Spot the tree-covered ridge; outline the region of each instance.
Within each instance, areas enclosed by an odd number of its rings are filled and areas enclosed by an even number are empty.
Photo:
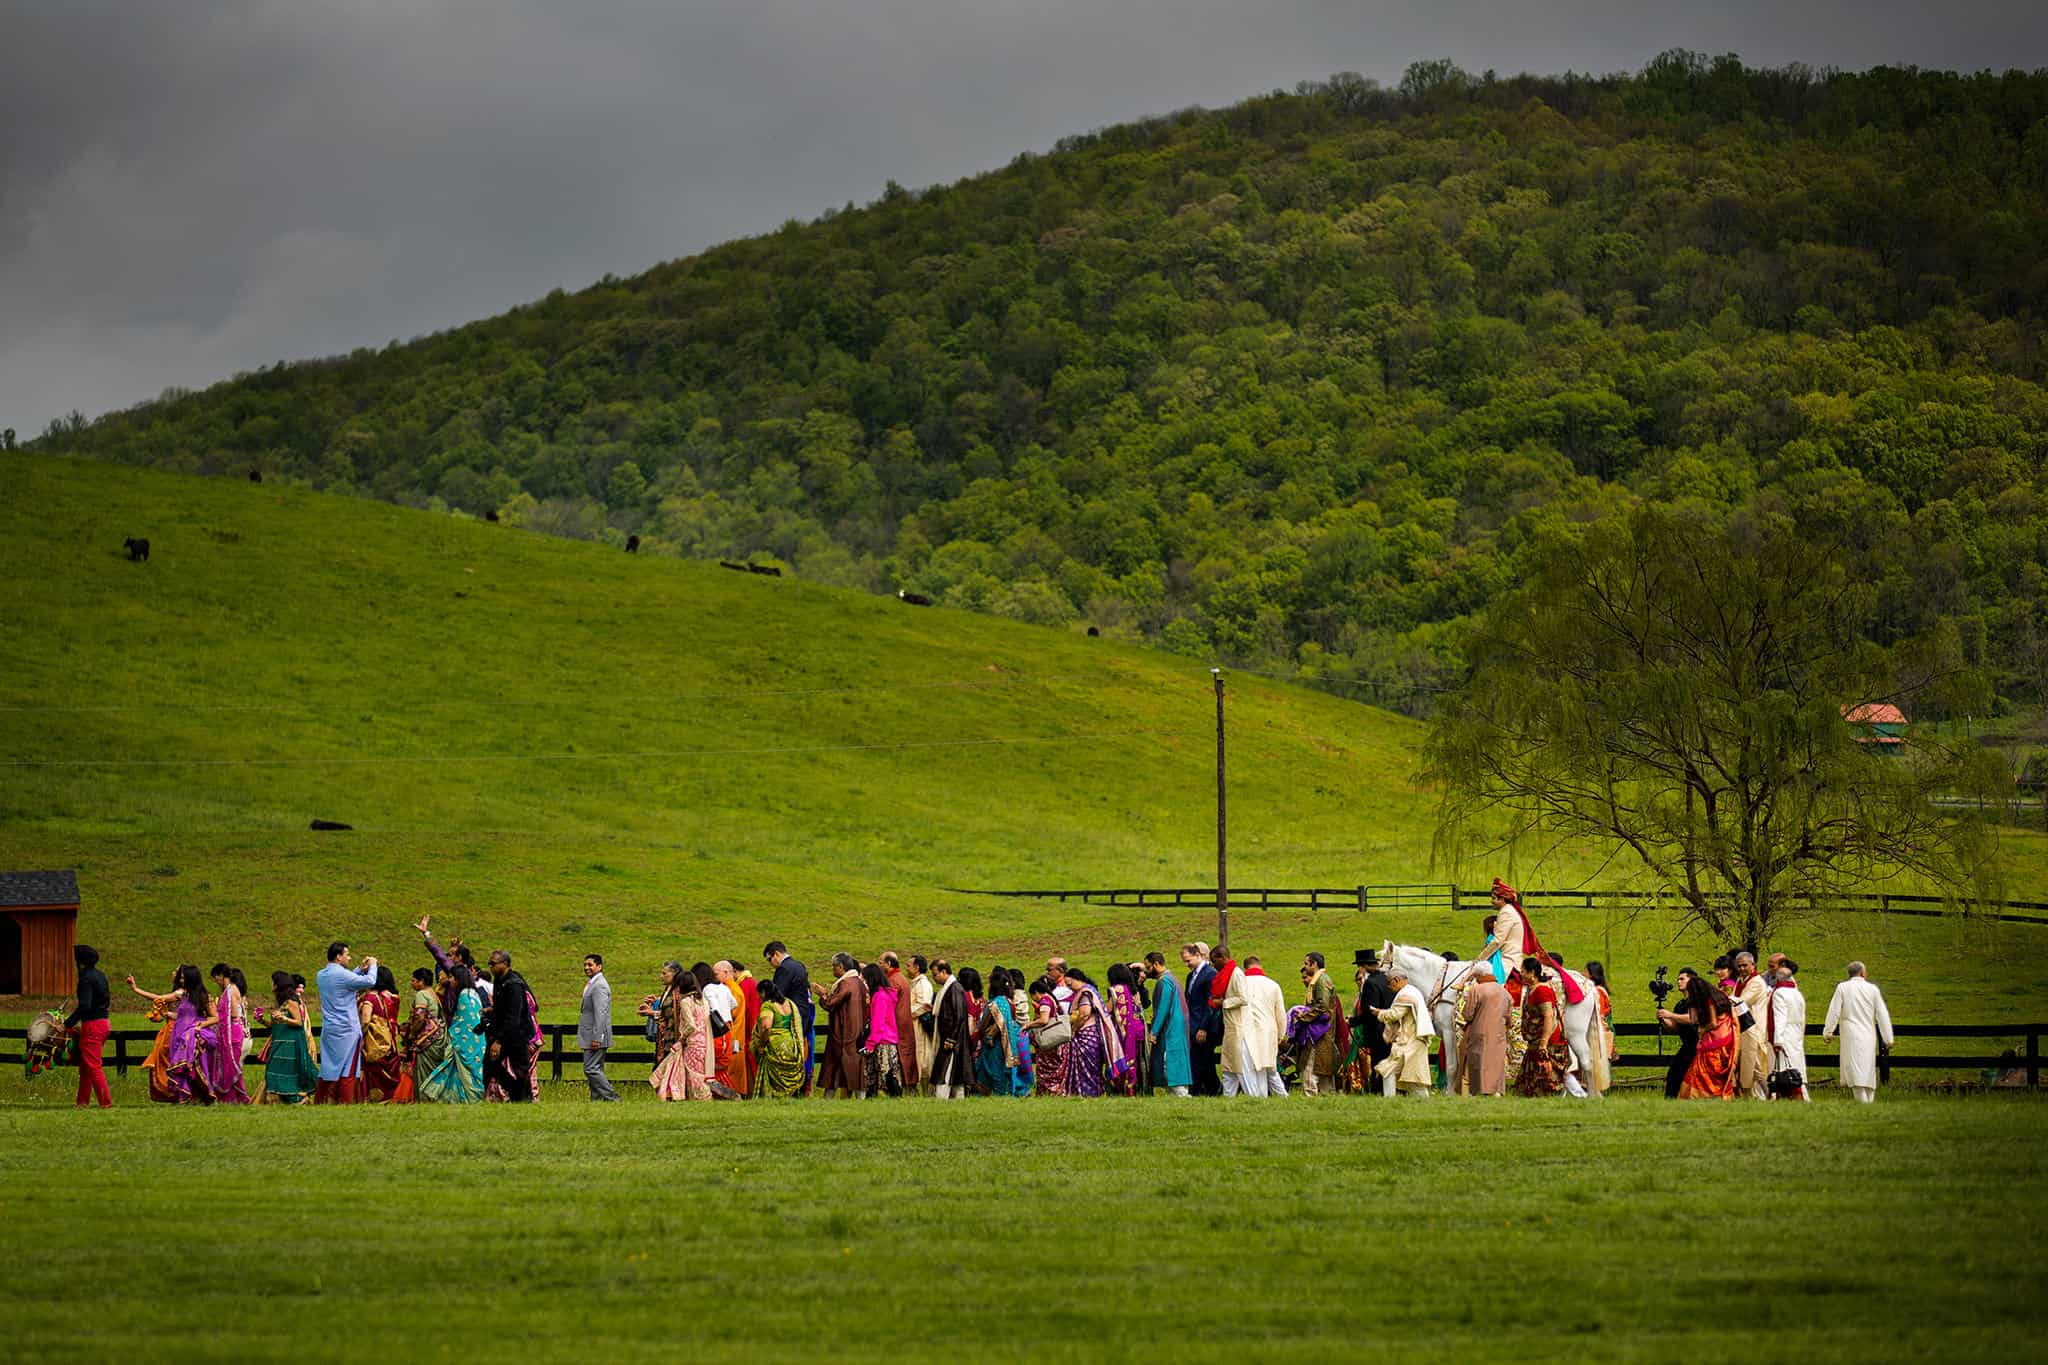
[[[1850,529],[1880,642],[1953,631],[2009,698],[2048,692],[2048,512],[2039,489],[2048,425],[2041,324],[2048,311],[2048,74],[1763,71],[1677,52],[1632,77],[1474,78],[1442,63],[1417,66],[1394,92],[1346,75],[1213,112],[1194,110],[1076,137],[994,173],[845,210],[402,346],[276,368],[101,419],[53,426],[45,448],[203,472],[264,471],[582,536],[641,535],[642,548],[702,556],[772,553],[819,581],[922,591],[944,601],[1046,623],[1083,619],[1187,652],[1367,681],[1396,703],[1461,672],[1454,626],[1515,578],[1517,551],[1543,521],[1590,518],[1640,500],[1767,505]]]

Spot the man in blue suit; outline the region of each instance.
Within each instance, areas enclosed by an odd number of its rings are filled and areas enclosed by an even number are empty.
[[[1189,973],[1184,995],[1188,1028],[1190,1032],[1189,1050],[1193,1076],[1192,1092],[1196,1095],[1221,1095],[1222,1087],[1218,1070],[1223,1026],[1221,1011],[1212,1007],[1210,997],[1215,970],[1209,959],[1209,947],[1206,943],[1196,942],[1182,946],[1181,954]]]

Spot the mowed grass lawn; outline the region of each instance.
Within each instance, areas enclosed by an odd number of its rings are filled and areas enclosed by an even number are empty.
[[[0,1106],[7,1359],[416,1359],[508,1353],[519,1359],[819,1358],[1292,1360],[2033,1358],[2048,1324],[2048,1107],[2028,1095],[1949,1099],[1886,1093],[1878,1105],[1678,1105],[1635,1095],[1606,1101],[1024,1101],[591,1105],[553,1086],[539,1107],[202,1111],[128,1104],[106,1115]]]

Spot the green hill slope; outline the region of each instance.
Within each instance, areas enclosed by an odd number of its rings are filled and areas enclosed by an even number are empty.
[[[704,557],[772,550],[813,581],[920,592],[1035,623],[1087,619],[1188,653],[1365,680],[1397,706],[1460,671],[1454,624],[1509,581],[1530,526],[1643,498],[1822,511],[1855,520],[1879,643],[1950,627],[1975,642],[2009,699],[2048,702],[2048,594],[2037,571],[2048,536],[2039,480],[2048,423],[2041,322],[2048,313],[2048,73],[1761,71],[1679,53],[1626,78],[1471,77],[1443,63],[1418,66],[1395,92],[1346,76],[1215,112],[1189,111],[1076,137],[994,173],[845,210],[405,345],[273,369],[49,433],[45,449],[200,472],[245,470],[477,513],[492,508],[567,537],[643,536],[648,550]]]
[[[548,1005],[572,1000],[579,954],[596,948],[633,984],[665,959],[744,955],[781,936],[816,963],[838,948],[943,952],[984,965],[1065,951],[1089,963],[1214,933],[1209,916],[994,901],[943,894],[943,886],[1213,884],[1213,699],[1206,670],[1169,655],[1082,635],[560,540],[306,491],[15,455],[0,504],[0,629],[11,663],[0,688],[0,866],[77,866],[87,899],[81,929],[116,969],[156,981],[181,960],[307,970],[334,935],[408,965],[419,955],[407,923],[426,911],[446,930],[514,948]],[[1343,886],[1429,879],[1429,801],[1411,785],[1418,726],[1390,713],[1241,674],[1229,679],[1233,883]],[[1794,929],[1789,947],[1952,964],[1897,985],[1906,1011],[1957,978],[1988,987],[1979,1014],[2020,998],[2032,931],[1862,919]],[[1311,946],[1335,955],[1386,936],[1469,949],[1474,918],[1245,913],[1237,941],[1283,965]],[[1555,934],[1571,957],[1606,955],[1626,972],[1698,951],[1653,916],[1633,925],[1559,914]],[[1596,850],[1558,850],[1533,875],[1543,885],[1622,884]],[[2016,881],[2043,865],[2036,840],[2014,842]],[[147,565],[120,553],[128,534],[153,542]],[[314,817],[350,822],[351,834],[311,833]]]

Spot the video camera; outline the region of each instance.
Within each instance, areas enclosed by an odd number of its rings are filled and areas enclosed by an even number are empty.
[[[1667,998],[1675,988],[1674,984],[1667,979],[1668,966],[1658,965],[1655,975],[1648,987],[1659,1009],[1663,1008]]]

